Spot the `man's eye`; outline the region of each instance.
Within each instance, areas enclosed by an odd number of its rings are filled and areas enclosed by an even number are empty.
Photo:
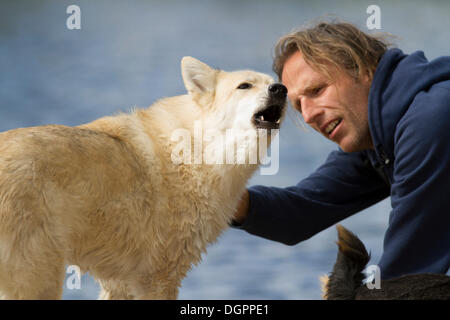
[[[313,96],[317,95],[321,92],[324,87],[325,86],[321,86],[316,88],[315,88],[311,91],[311,95]]]
[[[239,89],[248,89],[252,88],[252,85],[249,83],[242,83],[236,88]]]

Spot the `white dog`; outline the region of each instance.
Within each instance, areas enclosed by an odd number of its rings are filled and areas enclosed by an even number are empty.
[[[238,129],[247,132],[257,132],[258,128],[278,128],[286,107],[286,88],[280,84],[272,84],[272,77],[251,71],[226,72],[213,69],[193,58],[185,57],[182,61],[182,76],[189,94],[160,100],[149,108],[115,116],[101,118],[91,123],[75,127],[52,125],[12,130],[0,134],[0,295],[8,299],[55,299],[61,297],[66,264],[78,265],[83,272],[90,272],[102,286],[101,299],[175,299],[182,280],[192,265],[200,262],[201,255],[228,225],[247,182],[258,164],[218,161],[213,164],[205,163],[200,155],[212,157],[222,154],[220,148],[230,148],[229,136],[221,146],[216,140],[198,153],[198,142],[192,143],[197,156],[191,161],[179,161],[181,153],[189,149],[180,148],[180,142],[174,132],[189,132],[194,136],[198,127],[226,136],[228,129]],[[250,155],[257,152],[257,143],[252,139],[243,139]],[[184,153],[182,160],[190,159]]]

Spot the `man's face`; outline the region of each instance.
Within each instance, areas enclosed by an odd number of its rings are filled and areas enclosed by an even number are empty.
[[[370,86],[370,81],[367,77],[357,82],[344,72],[340,70],[335,76],[336,81],[330,81],[327,77],[312,69],[304,60],[301,52],[297,51],[287,59],[282,72],[282,81],[288,90],[288,96],[292,104],[302,115],[306,123],[326,137],[340,146],[343,151],[348,152],[360,151],[373,148],[372,141],[368,125],[368,98]]]

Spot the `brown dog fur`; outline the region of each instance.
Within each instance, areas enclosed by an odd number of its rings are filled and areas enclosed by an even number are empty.
[[[444,300],[450,300],[450,277],[442,274],[413,274],[387,280],[381,280],[380,289],[370,289],[361,282],[365,277],[362,272],[370,259],[370,255],[368,254],[364,245],[355,235],[340,225],[337,226],[338,236],[338,240],[337,244],[339,249],[336,262],[330,276],[321,278],[323,299],[334,300],[423,300],[435,299]]]

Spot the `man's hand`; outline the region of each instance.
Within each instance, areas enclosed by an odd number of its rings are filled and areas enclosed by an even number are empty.
[[[233,221],[237,224],[242,224],[246,218],[248,213],[249,203],[249,193],[247,189],[246,188],[237,207],[235,215]]]

